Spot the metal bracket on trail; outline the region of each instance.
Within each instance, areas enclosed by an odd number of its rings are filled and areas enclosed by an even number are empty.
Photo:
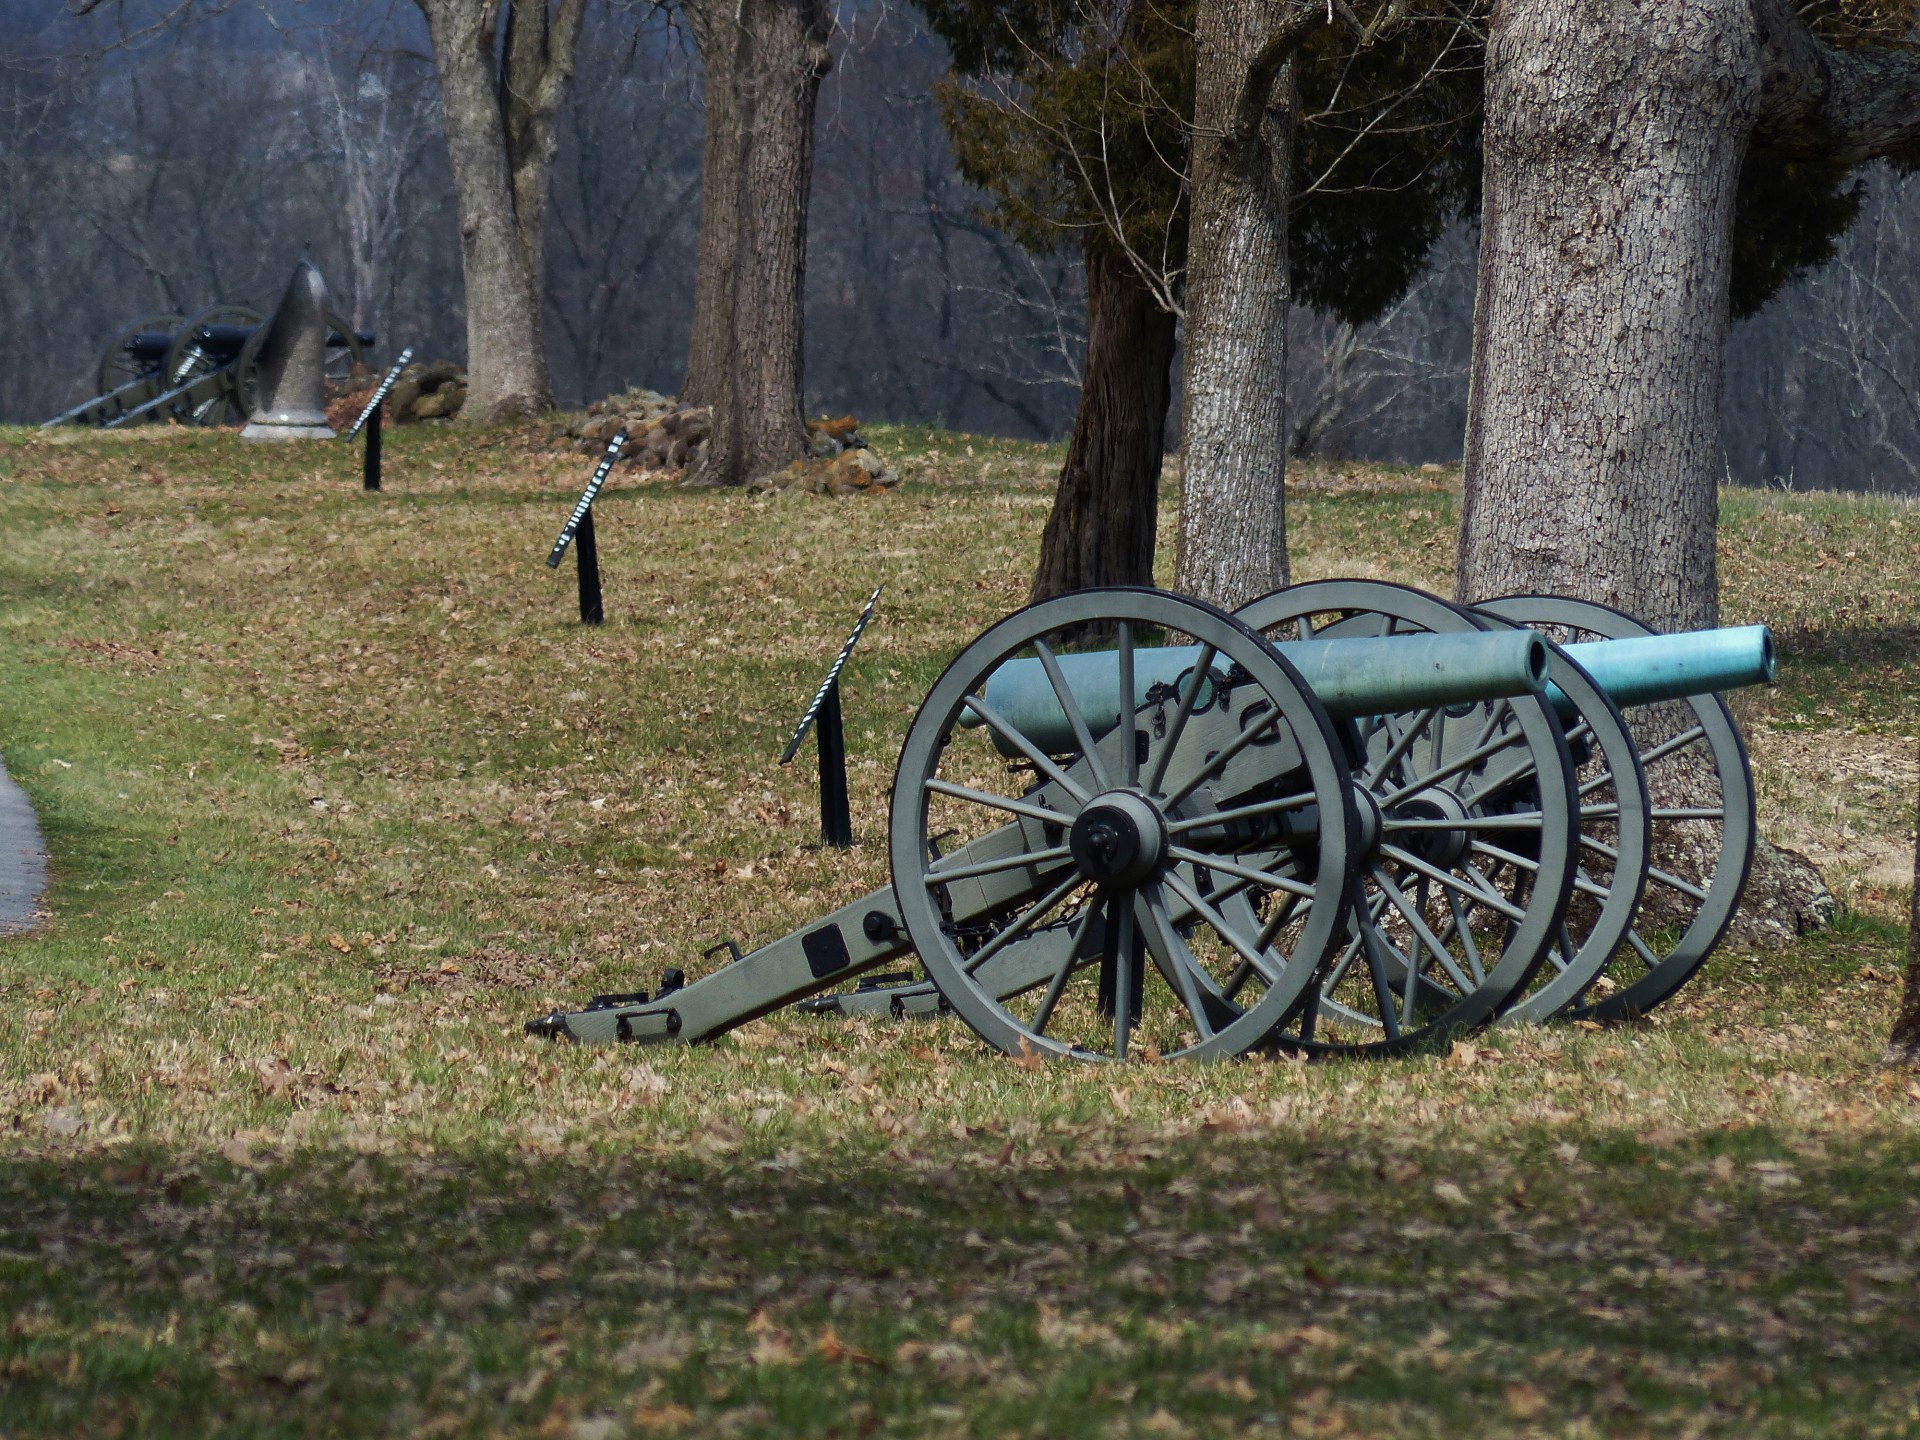
[[[357,436],[388,397],[399,381],[402,373],[411,360],[414,352],[411,346],[402,350],[391,368],[376,388],[367,404],[342,438],[349,443]]]
[[[841,648],[825,679],[814,695],[778,763],[785,765],[791,762],[817,718],[874,613],[885,583],[875,587],[849,636]]]
[[[547,558],[546,563],[549,568],[557,568],[580,528],[628,441],[628,432],[623,428],[615,433],[587,485]]]

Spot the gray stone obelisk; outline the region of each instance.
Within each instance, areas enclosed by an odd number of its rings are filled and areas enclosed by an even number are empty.
[[[252,412],[241,438],[260,440],[334,439],[325,411],[324,362],[329,325],[327,284],[315,266],[303,259],[298,265],[270,321],[256,360]]]

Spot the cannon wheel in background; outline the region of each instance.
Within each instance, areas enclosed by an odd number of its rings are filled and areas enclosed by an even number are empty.
[[[1626,933],[1627,946],[1604,977],[1609,991],[1568,1012],[1574,1018],[1617,1020],[1645,1014],[1677,992],[1697,972],[1731,923],[1749,872],[1757,833],[1756,804],[1747,754],[1730,711],[1719,695],[1707,694],[1674,703],[1687,708],[1677,734],[1652,725],[1670,706],[1631,707],[1625,714],[1657,803],[1659,783],[1666,768],[1690,760],[1697,774],[1719,789],[1718,797],[1701,795],[1704,804],[1685,807],[1651,806],[1653,859],[1645,901],[1672,915],[1645,934],[1637,927]],[[1658,633],[1630,615],[1596,603],[1559,597],[1515,596],[1481,603],[1477,609],[1543,630],[1561,643],[1641,637]],[[1699,884],[1662,867],[1658,860],[1678,847],[1693,849],[1699,859]]]
[[[123,327],[115,336],[103,353],[97,376],[97,394],[104,396],[125,385],[148,375],[150,370],[136,361],[128,349],[134,337],[143,333],[159,332],[173,337],[185,321],[179,313],[162,312],[144,316]]]
[[[1362,826],[1378,842],[1358,857],[1347,931],[1316,978],[1316,995],[1275,1034],[1280,1046],[1317,1053],[1397,1053],[1487,1023],[1526,986],[1560,937],[1575,876],[1575,792],[1570,755],[1561,725],[1544,696],[1526,696],[1352,721],[1358,757],[1351,782],[1363,805]],[[1494,623],[1410,587],[1365,580],[1330,580],[1289,587],[1249,603],[1236,616],[1277,643],[1314,638],[1363,638],[1486,630]],[[1473,753],[1481,758],[1449,774]]]
[[[1572,710],[1562,718],[1574,760],[1579,819],[1575,885],[1566,918],[1544,964],[1527,987],[1509,1002],[1499,1023],[1543,1022],[1580,1004],[1623,947],[1639,909],[1652,857],[1649,797],[1636,743],[1619,708],[1549,635],[1549,680],[1566,696]],[[1518,624],[1496,617],[1500,625]]]
[[[1164,1057],[1229,1058],[1259,1047],[1303,998],[1326,953],[1344,931],[1355,814],[1337,730],[1294,671],[1251,630],[1211,606],[1149,589],[1112,588],[1079,592],[1027,607],[996,624],[965,648],[934,685],[908,733],[896,772],[890,818],[891,873],[901,915],[931,979],[967,1024],[1001,1051],[1094,1061],[1157,1053]],[[1181,635],[1204,648],[1193,669],[1133,713],[1150,716],[1145,766],[1131,744],[1102,743],[1062,680],[1053,684],[1078,741],[1070,753],[1049,754],[984,703],[984,683],[1008,659],[1031,658],[1046,666],[1068,650],[1109,649],[1127,693],[1136,643],[1178,643]],[[1081,864],[1074,837],[1118,797],[1160,823],[1169,837],[1159,863],[1142,875],[1101,883]],[[979,973],[997,953],[1049,929],[1062,932],[1058,965],[1047,984],[1004,997]],[[1287,913],[1270,927],[1229,921],[1212,903],[1193,908],[1194,875],[1203,871],[1218,898],[1247,892],[1284,897]],[[1007,896],[978,919],[952,920],[958,886],[982,877]],[[978,862],[941,862],[939,843],[952,835],[949,851],[1013,826],[1003,854]],[[1239,819],[1216,808],[1209,783],[1234,766],[1230,804],[1248,807]],[[1025,757],[1026,770],[1010,769],[995,737]],[[1177,930],[1170,916],[1185,906],[1201,916]],[[1288,818],[1307,839],[1281,844]],[[970,708],[986,723],[973,729],[959,723]]]
[[[325,377],[328,382],[338,385],[349,379],[354,368],[365,364],[365,350],[354,327],[338,313],[330,310],[325,315],[330,332],[325,354]],[[339,336],[342,343],[336,346],[332,341],[334,336]]]
[[[176,388],[218,367],[198,349],[194,338],[203,327],[221,325],[253,329],[240,358],[256,347],[264,327],[263,315],[249,306],[217,303],[194,314],[179,327],[167,358],[167,388]],[[175,412],[181,423],[205,426],[237,425],[246,422],[251,378],[239,360],[235,364],[235,380],[248,382],[244,394],[237,383],[225,395]]]

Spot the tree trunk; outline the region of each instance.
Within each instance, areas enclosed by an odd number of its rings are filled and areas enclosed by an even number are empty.
[[[1098,585],[1152,585],[1157,518],[1157,491],[1163,463],[1166,418],[1171,398],[1170,372],[1175,342],[1175,317],[1162,307],[1131,263],[1096,244],[1086,256],[1088,340],[1080,402],[1029,598],[1035,601]]]
[[[1920,829],[1917,829],[1913,895],[1910,902],[1907,964],[1902,1002],[1893,1026],[1885,1059],[1888,1064],[1920,1065]]]
[[[1302,14],[1284,0],[1204,0],[1197,13],[1196,93],[1184,343],[1183,484],[1177,575],[1178,589],[1232,609],[1287,582],[1283,485],[1286,450],[1285,364],[1289,270],[1287,220],[1294,117],[1286,35]]]
[[[1720,418],[1734,192],[1759,101],[1761,57],[1748,0],[1621,0],[1604,4],[1512,0],[1496,9],[1487,53],[1485,179],[1458,571],[1462,599],[1520,590],[1570,595],[1620,606],[1662,629],[1708,627],[1718,618],[1715,548]]]
[[[440,81],[441,103],[460,223],[467,323],[469,387],[461,418],[466,423],[485,424],[535,415],[552,404],[541,322],[545,216],[556,141],[557,112],[570,82],[583,0],[561,0],[551,11],[547,0],[417,0],[427,20]],[[497,47],[499,17],[508,26],[504,47]]]
[[[731,275],[725,282],[708,275],[704,289],[713,297],[724,283],[730,290],[724,355],[707,376],[696,374],[712,357],[691,355],[689,377],[713,408],[712,430],[699,479],[707,484],[738,485],[780,469],[807,453],[802,401],[806,236],[814,147],[814,122],[819,85],[830,65],[830,16],[821,0],[741,0],[736,20],[707,19],[718,30],[731,23],[734,31],[729,102],[737,121],[733,181]],[[702,238],[700,264],[717,263],[719,249]],[[696,345],[703,330],[696,319]]]
[[[566,0],[553,10],[547,0],[509,0],[506,40],[502,61],[502,98],[518,235],[537,299],[543,293],[545,234],[553,165],[557,154],[559,111],[571,82],[578,35],[584,11],[584,0]]]
[[[735,264],[738,251],[739,161],[742,142],[740,108],[735,90],[734,64],[740,40],[731,10],[702,3],[687,6],[688,20],[703,62],[704,123],[701,202],[689,358],[680,398],[687,403],[712,406],[721,393],[731,334]]]

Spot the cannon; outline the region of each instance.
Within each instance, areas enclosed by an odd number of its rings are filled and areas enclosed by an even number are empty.
[[[1706,691],[1770,680],[1775,656],[1764,626],[1664,637],[1572,601],[1501,601],[1479,615],[1397,585],[1338,580],[1301,586],[1258,600],[1239,613],[1311,667],[1315,647],[1332,636],[1468,635],[1533,614],[1582,614],[1592,623],[1550,654],[1548,698],[1568,737],[1578,803],[1563,808],[1557,785],[1544,785],[1540,806],[1500,804],[1481,765],[1457,768],[1462,736],[1473,736],[1468,754],[1512,751],[1499,782],[1512,797],[1554,772],[1546,751],[1506,705],[1433,705],[1410,686],[1393,710],[1369,715],[1342,703],[1335,682],[1326,692],[1372,758],[1355,772],[1363,808],[1387,811],[1363,874],[1346,945],[1321,982],[1321,997],[1280,1040],[1306,1050],[1394,1050],[1489,1019],[1541,1020],[1563,1012],[1612,1018],[1645,1011],[1683,984],[1732,918],[1752,842],[1752,783],[1724,706]],[[1065,744],[1068,728],[1039,665],[1013,661],[988,681],[986,697],[1041,745]],[[815,1011],[928,1013],[942,1004],[930,983],[884,985],[809,1002]],[[1649,805],[1642,762],[1655,769],[1690,757],[1694,797],[1681,804]],[[1682,696],[1695,696],[1700,718],[1638,740],[1620,711],[1623,704],[1639,717],[1667,713]],[[1097,712],[1117,704],[1112,671],[1073,661]],[[1545,881],[1559,869],[1559,846],[1540,843],[1563,831],[1578,842],[1571,889],[1562,894]],[[1695,909],[1675,957],[1653,955],[1679,909]],[[1628,954],[1659,973],[1634,979],[1626,993],[1607,967]],[[1138,673],[1178,672],[1191,652],[1159,651],[1144,656]],[[1489,938],[1473,921],[1483,908],[1506,916],[1509,924]],[[1642,904],[1645,885],[1654,885],[1659,900]],[[1656,848],[1684,863],[1657,862]],[[1655,911],[1658,925],[1634,924]]]
[[[243,424],[251,411],[259,356],[268,326],[260,312],[248,306],[222,303],[205,308],[186,318],[174,312],[143,316],[116,333],[103,354],[96,376],[97,395],[44,423],[43,428],[69,424],[113,428],[142,423],[171,421],[204,426]],[[330,379],[344,379],[376,342],[373,333],[357,331],[336,313],[328,312],[327,373]]]
[[[1549,962],[1556,977],[1594,958],[1570,931],[1635,913],[1650,850],[1594,838],[1617,858],[1601,882],[1586,861],[1589,825],[1616,841],[1648,820],[1640,747],[1582,663],[1516,620],[1474,615],[1417,592],[1350,581],[1357,595],[1296,587],[1233,617],[1183,597],[1132,589],[1087,591],[1020,610],[968,645],[936,683],[909,730],[896,773],[888,834],[893,883],[694,982],[669,971],[659,991],[609,995],[528,1022],[530,1033],[580,1041],[699,1042],[917,951],[928,979],[834,998],[835,1008],[951,1009],[1005,1052],[1123,1060],[1132,1052],[1219,1059],[1278,1044],[1310,1049],[1406,1049],[1498,1017]],[[1703,665],[1676,663],[1672,641],[1636,661],[1664,674],[1633,693],[1636,705],[1676,701],[1702,684]],[[1713,683],[1763,678],[1772,653],[1750,636],[1747,670],[1721,662]],[[1588,649],[1594,668],[1619,675],[1633,655]]]

